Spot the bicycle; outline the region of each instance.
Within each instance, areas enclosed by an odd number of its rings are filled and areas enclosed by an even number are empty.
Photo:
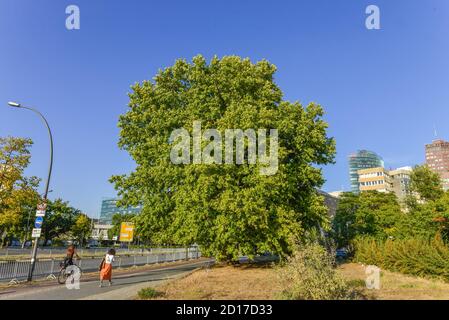
[[[82,269],[76,264],[74,263],[70,265],[64,262],[60,262],[60,270],[58,275],[57,280],[59,284],[65,284],[69,276],[74,275],[75,271],[76,270],[67,270],[68,267],[72,266],[78,269],[80,276],[81,278],[82,273]],[[74,281],[74,278],[72,278],[72,285]]]

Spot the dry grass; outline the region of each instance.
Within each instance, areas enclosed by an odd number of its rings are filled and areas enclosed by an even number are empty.
[[[181,300],[185,299],[200,300],[216,300],[220,299],[227,300],[246,300],[250,299],[259,300],[277,299],[282,290],[277,273],[279,269],[267,265],[263,266],[244,265],[239,267],[229,266],[217,266],[210,269],[201,269],[183,278],[169,282],[156,288],[163,295],[156,299]],[[427,299],[434,300],[449,299],[449,283],[438,280],[425,279],[382,270],[381,275],[381,290],[368,290],[365,286],[365,268],[362,264],[348,263],[340,266],[338,270],[366,299],[393,300],[418,300]]]
[[[350,263],[341,265],[339,270],[345,278],[359,284],[358,289],[362,290],[367,297],[372,299],[387,300],[449,300],[449,283],[434,279],[426,279],[383,270],[381,271],[380,286],[380,290],[369,290],[364,287],[364,282],[366,277],[365,272],[365,267],[361,264]]]
[[[267,265],[265,266],[244,265],[242,266],[219,266],[209,269],[201,269],[183,278],[158,287],[157,290],[163,292],[163,296],[159,299],[180,300],[184,299],[201,300],[215,300],[219,299],[230,300],[263,300],[274,299],[281,289],[278,284],[277,277],[275,273],[275,269]]]

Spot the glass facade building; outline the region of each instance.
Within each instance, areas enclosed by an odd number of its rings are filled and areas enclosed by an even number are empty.
[[[117,203],[118,199],[114,198],[108,198],[110,199],[106,199],[102,200],[101,210],[100,215],[99,224],[105,225],[109,225],[112,224],[112,217],[116,214],[138,214],[141,212],[142,206],[131,207],[125,208],[117,207],[116,203]]]
[[[366,150],[358,150],[357,152],[349,156],[349,170],[350,180],[351,192],[359,193],[360,190],[359,185],[359,179],[358,170],[367,169],[371,168],[384,167],[384,162],[382,158],[374,152]]]

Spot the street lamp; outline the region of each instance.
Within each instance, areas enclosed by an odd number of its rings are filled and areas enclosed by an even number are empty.
[[[49,184],[50,182],[53,163],[53,140],[51,131],[48,123],[44,116],[38,111],[32,108],[24,106],[16,102],[8,102],[8,105],[12,107],[26,109],[30,110],[38,114],[41,118],[46,126],[49,135],[50,143],[50,158],[48,174],[46,182],[45,189],[43,196],[43,201],[46,202],[49,190]],[[39,237],[36,237],[34,242],[29,271],[27,280],[32,281],[33,272],[34,272],[36,258],[37,254],[38,242]]]

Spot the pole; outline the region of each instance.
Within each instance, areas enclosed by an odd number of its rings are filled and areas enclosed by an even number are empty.
[[[28,216],[27,223],[26,231],[22,245],[22,250],[25,246],[25,244],[28,238],[29,232],[29,226],[30,216],[33,209],[30,209]]]
[[[36,113],[40,116],[47,128],[50,142],[50,158],[49,165],[48,174],[46,182],[45,189],[43,196],[43,202],[46,203],[47,199],[52,170],[53,162],[53,140],[51,131],[48,123],[45,117],[38,111],[32,108],[26,107],[21,105],[18,107],[30,110]],[[40,237],[36,237],[34,241],[33,249],[32,251],[31,262],[28,275],[27,281],[30,282],[32,281],[33,273],[34,272],[37,253],[39,238]]]

